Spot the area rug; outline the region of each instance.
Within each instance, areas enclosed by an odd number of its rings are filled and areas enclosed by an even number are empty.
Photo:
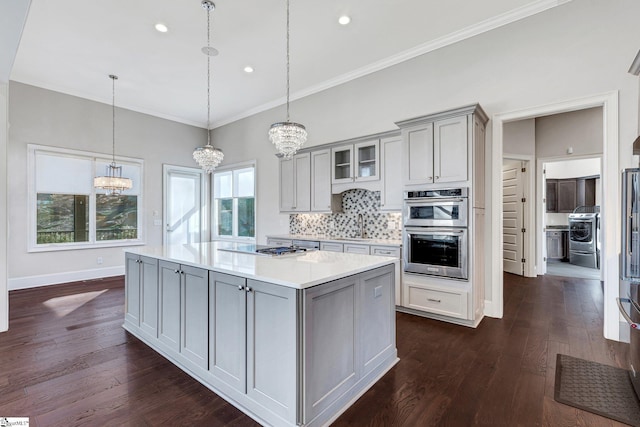
[[[623,369],[581,359],[561,354],[557,355],[554,395],[556,401],[627,424],[640,427],[640,402],[632,386],[628,371]]]

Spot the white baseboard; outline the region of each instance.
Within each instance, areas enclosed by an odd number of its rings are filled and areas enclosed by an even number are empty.
[[[124,275],[125,270],[124,266],[107,267],[103,268],[50,274],[12,278],[8,278],[8,289],[9,291],[43,286],[71,282],[94,279],[113,276]]]

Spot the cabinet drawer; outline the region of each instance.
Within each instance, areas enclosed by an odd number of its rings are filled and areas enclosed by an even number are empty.
[[[369,249],[369,245],[349,244],[345,244],[344,247],[344,252],[347,253],[351,253],[364,254],[369,255],[370,251]]]
[[[399,247],[377,246],[370,246],[370,254],[372,255],[387,256],[391,257],[400,258],[401,252]]]
[[[320,245],[320,250],[324,251],[343,252],[343,244],[339,243],[327,242],[321,242]]]
[[[467,293],[460,291],[447,291],[431,289],[427,289],[407,284],[408,295],[407,296],[409,308],[430,312],[447,316],[465,319],[467,318]]]
[[[292,240],[273,238],[267,238],[267,245],[280,246],[291,246],[292,244]]]

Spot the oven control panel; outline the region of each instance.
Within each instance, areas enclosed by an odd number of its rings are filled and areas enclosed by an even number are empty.
[[[453,188],[449,189],[443,189],[425,190],[405,191],[405,199],[432,198],[440,198],[463,197],[467,197],[467,188]]]

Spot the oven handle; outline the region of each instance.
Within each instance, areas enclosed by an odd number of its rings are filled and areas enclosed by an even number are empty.
[[[616,298],[616,299],[619,310],[621,314],[630,326],[634,329],[640,329],[640,324],[637,323],[633,321],[622,305],[623,302],[629,303],[633,305],[633,302],[628,298],[618,298],[620,297]]]
[[[405,203],[410,204],[440,204],[450,202],[464,202],[468,199],[462,198],[412,198],[410,199],[405,199]]]
[[[434,232],[441,234],[451,234],[458,233],[458,234],[467,232],[467,228],[449,228],[427,227],[405,227],[406,233],[410,235],[415,233],[419,234],[426,233],[432,234]]]

